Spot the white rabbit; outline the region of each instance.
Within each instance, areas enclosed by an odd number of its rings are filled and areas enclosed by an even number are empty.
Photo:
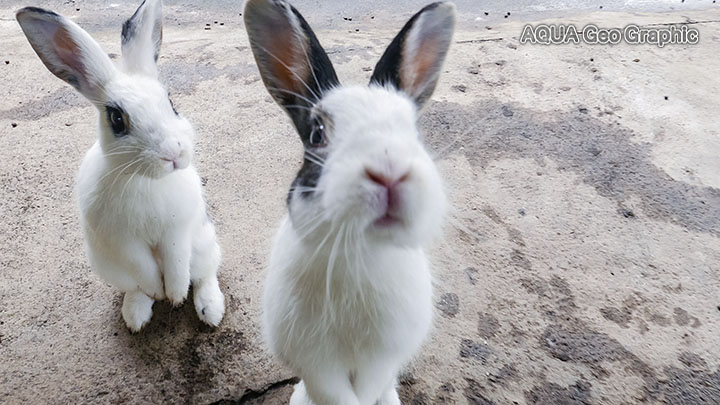
[[[224,298],[217,281],[220,252],[213,225],[207,215],[199,176],[192,164],[194,130],[190,123],[175,111],[166,89],[159,81],[156,63],[162,39],[162,4],[160,0],[146,0],[122,27],[122,64],[117,67],[91,36],[72,21],[51,11],[30,7],[17,11],[17,19],[34,50],[51,73],[73,86],[99,110],[99,139],[86,154],[77,176],[76,193],[91,267],[103,279],[125,293],[122,314],[129,330],[137,332],[151,319],[153,301],[167,298],[176,306],[185,300],[192,281],[195,307],[201,320],[211,325],[217,326],[224,315]]]
[[[399,404],[395,386],[397,374],[419,349],[432,324],[431,272],[423,248],[440,234],[446,206],[442,183],[437,169],[420,140],[416,123],[420,109],[432,94],[451,41],[454,25],[455,7],[450,3],[432,3],[413,16],[386,50],[373,73],[369,86],[340,86],[332,64],[307,23],[297,10],[283,0],[248,0],[243,15],[254,55],[266,88],[292,119],[304,146],[304,162],[287,196],[288,215],[280,226],[273,245],[263,297],[263,325],[265,338],[272,352],[302,377],[291,398],[290,404]]]

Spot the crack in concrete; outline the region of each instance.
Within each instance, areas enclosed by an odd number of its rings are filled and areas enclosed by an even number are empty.
[[[501,41],[505,38],[501,37],[499,38],[479,39],[466,40],[458,41],[454,42],[457,44],[478,43],[489,42]]]
[[[286,378],[266,385],[261,388],[257,389],[250,388],[246,390],[240,398],[236,400],[222,400],[214,402],[209,405],[237,405],[246,404],[262,397],[269,393],[287,386],[296,384],[301,380],[297,377]]]

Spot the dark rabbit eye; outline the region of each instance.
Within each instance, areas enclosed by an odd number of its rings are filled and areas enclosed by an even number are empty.
[[[127,135],[128,130],[124,112],[119,108],[107,106],[106,109],[107,113],[107,117],[113,132],[116,137],[121,137]]]
[[[325,128],[323,124],[317,119],[315,119],[309,139],[310,146],[321,147],[326,145]]]

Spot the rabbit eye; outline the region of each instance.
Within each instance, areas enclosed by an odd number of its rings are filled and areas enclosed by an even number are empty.
[[[121,137],[127,135],[128,130],[127,125],[126,118],[124,113],[121,108],[107,106],[106,109],[107,113],[107,117],[113,132],[116,137]]]
[[[325,134],[325,127],[320,121],[316,119],[313,125],[312,131],[309,138],[309,142],[311,146],[318,147],[327,145]]]

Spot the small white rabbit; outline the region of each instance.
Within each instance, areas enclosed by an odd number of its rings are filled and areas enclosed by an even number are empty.
[[[47,68],[55,75],[70,84],[91,102],[99,111],[99,139],[86,154],[77,177],[76,191],[91,268],[106,281],[125,292],[122,313],[129,330],[137,332],[151,319],[153,301],[167,298],[176,306],[185,300],[192,281],[195,307],[201,320],[213,326],[219,325],[224,313],[224,297],[219,288],[216,274],[220,261],[220,252],[213,225],[207,215],[199,176],[192,164],[194,130],[190,123],[175,111],[166,89],[159,81],[156,63],[162,39],[162,4],[160,0],[146,0],[122,27],[122,66],[116,66],[91,36],[72,21],[51,11],[30,7],[19,10],[16,17],[31,45]]]
[[[273,245],[263,299],[263,324],[265,337],[272,352],[303,378],[295,388],[290,404],[399,404],[395,380],[402,366],[410,360],[425,339],[432,322],[432,297],[431,274],[423,247],[440,234],[446,206],[442,182],[435,165],[420,140],[416,123],[420,109],[432,94],[451,41],[456,11],[451,3],[432,3],[413,16],[391,43],[374,70],[369,86],[340,86],[332,64],[307,23],[297,10],[283,0],[248,0],[243,15],[254,55],[266,88],[292,119],[304,146],[304,162],[287,196],[288,216],[283,220]]]

